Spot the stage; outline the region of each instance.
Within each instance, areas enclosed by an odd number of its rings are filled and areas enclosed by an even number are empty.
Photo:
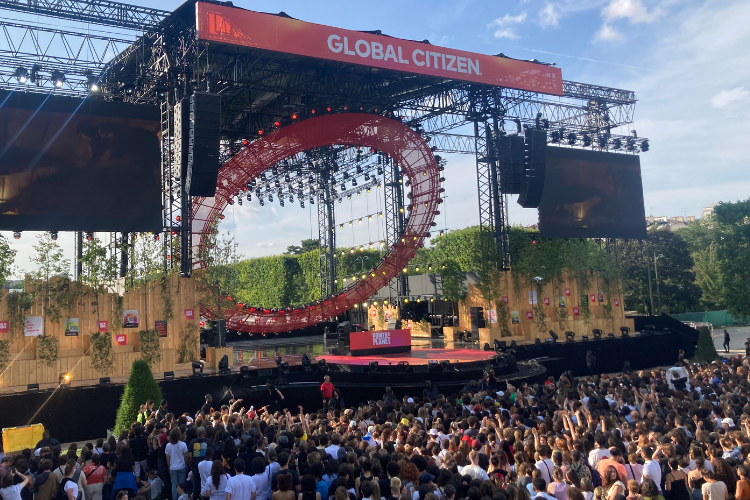
[[[429,349],[415,349],[407,353],[361,356],[329,355],[317,356],[316,361],[323,359],[329,364],[368,366],[373,361],[378,362],[380,366],[393,365],[404,362],[411,366],[420,365],[428,365],[430,361],[438,362],[443,360],[447,360],[454,364],[480,362],[486,362],[492,359],[497,353],[490,351],[485,351],[469,349]]]

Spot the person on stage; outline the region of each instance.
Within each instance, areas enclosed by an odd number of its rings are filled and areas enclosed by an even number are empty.
[[[729,353],[730,340],[730,336],[727,330],[725,329],[723,333],[724,334],[723,347],[724,348],[726,353]]]
[[[323,408],[325,413],[327,413],[329,406],[330,401],[333,395],[334,387],[330,380],[330,376],[325,374],[324,378],[324,382],[321,384],[320,389],[323,402]]]

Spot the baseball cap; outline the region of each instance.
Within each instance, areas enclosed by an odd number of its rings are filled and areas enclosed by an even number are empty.
[[[430,429],[429,434],[431,436],[438,436],[438,430],[433,428],[434,429]]]
[[[435,476],[427,472],[424,472],[420,475],[419,480],[420,484],[424,484],[429,482],[435,479]]]
[[[374,432],[375,428],[375,427],[371,425],[372,426],[369,426],[367,430],[369,432],[367,433],[371,433]]]

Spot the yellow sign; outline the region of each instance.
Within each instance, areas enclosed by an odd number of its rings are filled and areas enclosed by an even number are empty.
[[[33,424],[28,426],[5,428],[2,429],[2,434],[3,448],[6,453],[21,451],[28,448],[34,450],[35,446],[42,438],[44,428],[42,424]]]

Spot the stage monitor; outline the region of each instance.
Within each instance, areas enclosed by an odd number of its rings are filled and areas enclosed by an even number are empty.
[[[538,208],[540,236],[554,238],[576,237],[581,238],[611,238],[640,239],[646,236],[644,201],[639,156],[549,146],[547,150],[545,188]]]
[[[0,230],[157,232],[162,230],[160,155],[160,117],[158,107],[92,99],[83,100],[71,97],[41,94],[3,91],[0,95],[0,213]]]

